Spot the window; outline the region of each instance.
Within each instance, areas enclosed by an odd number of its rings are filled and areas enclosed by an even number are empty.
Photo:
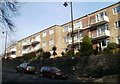
[[[46,32],[43,32],[42,36],[45,37],[46,36]]]
[[[96,21],[99,21],[105,17],[103,16],[107,16],[106,11],[104,11],[96,15]]]
[[[18,55],[20,55],[20,50],[18,50]]]
[[[109,39],[106,39],[101,41],[102,42],[102,46],[107,46],[109,43]]]
[[[119,35],[116,39],[116,43],[119,44],[120,44],[120,37]]]
[[[120,13],[120,5],[114,8],[113,9],[113,14],[115,14]]]
[[[69,41],[69,37],[65,37],[64,40],[65,43],[68,43]]]
[[[115,28],[120,28],[120,21],[116,21],[115,24]]]
[[[75,34],[74,39],[75,40],[79,39],[78,38],[78,34]]]
[[[81,32],[79,35],[79,38],[82,38],[83,36],[83,34]]]
[[[102,46],[106,46],[106,40],[103,40],[102,42]]]
[[[49,34],[53,34],[54,32],[54,30],[52,29],[50,29]]]
[[[74,23],[74,28],[80,27],[80,21],[78,21]]]
[[[44,40],[43,45],[44,48],[46,46],[46,42]]]
[[[105,26],[105,30],[109,30],[109,27],[107,23]]]
[[[65,32],[69,30],[70,26],[71,25],[67,25],[63,27],[63,32]]]
[[[54,39],[50,39],[49,44],[50,45],[54,44]]]

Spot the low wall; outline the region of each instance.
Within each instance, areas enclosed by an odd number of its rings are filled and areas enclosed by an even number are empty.
[[[101,77],[105,75],[111,75],[120,74],[120,64],[119,66],[120,62],[119,63],[120,59],[120,53],[116,54],[102,55],[93,56],[87,57],[89,56],[83,57],[75,57],[74,61],[71,58],[72,57],[66,57],[51,59],[44,59],[42,63],[43,63],[43,66],[51,66],[60,68],[61,70],[69,74],[73,73],[72,72],[72,68],[73,62],[74,62],[75,68],[75,73],[78,74],[78,75],[84,77],[82,76],[89,77]],[[15,68],[18,65],[24,61],[20,58],[19,59],[17,58],[18,59],[8,60],[3,60],[3,67]],[[41,64],[40,66],[41,62],[40,64],[41,61],[40,60],[36,60],[31,62],[29,62],[33,64],[38,68],[40,68]]]

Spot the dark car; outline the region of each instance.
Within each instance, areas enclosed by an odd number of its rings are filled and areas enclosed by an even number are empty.
[[[44,66],[46,67],[42,67],[40,70],[40,76],[45,77],[49,77],[54,79],[57,78],[63,79],[67,79],[67,74],[66,74],[62,72],[60,71],[62,70],[57,69],[59,68]]]
[[[17,73],[20,72],[26,73],[25,72],[35,73],[35,66],[33,64],[27,63],[23,63],[18,66],[16,68]]]

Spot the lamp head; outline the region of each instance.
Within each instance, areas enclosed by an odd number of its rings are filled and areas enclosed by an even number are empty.
[[[66,8],[68,5],[68,3],[66,2],[63,4]]]

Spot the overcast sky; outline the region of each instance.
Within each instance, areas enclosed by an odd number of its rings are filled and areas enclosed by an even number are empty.
[[[14,21],[16,26],[16,30],[15,34],[11,35],[11,39],[9,36],[8,39],[8,44],[14,42],[12,41],[20,40],[33,34],[38,32],[42,30],[50,27],[54,25],[61,25],[70,21],[70,6],[66,7],[63,6],[63,2],[28,2],[26,3],[24,2],[21,7],[19,11],[20,14],[18,16],[14,17]],[[80,18],[81,17],[85,15],[93,12],[106,7],[115,3],[117,2],[73,2],[73,15],[74,19]],[[4,50],[4,43],[5,35],[2,35],[0,32],[0,37],[2,40],[0,42],[0,55]]]

